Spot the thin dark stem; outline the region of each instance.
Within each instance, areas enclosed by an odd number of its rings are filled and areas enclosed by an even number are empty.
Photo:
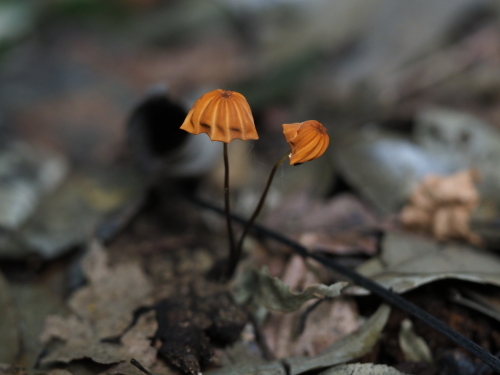
[[[265,188],[262,194],[259,202],[251,217],[246,224],[236,248],[235,257],[231,259],[231,262],[229,263],[228,272],[226,276],[228,280],[232,277],[236,269],[238,263],[241,256],[244,240],[256,219],[262,209],[268,192],[272,182],[275,174],[280,165],[285,161],[289,154],[288,151],[274,166],[270,174]]]
[[[229,180],[229,163],[228,158],[227,143],[223,143],[224,163],[225,170],[224,183],[225,212],[226,219],[227,223],[228,236],[229,244],[229,264],[231,264],[232,260],[236,258],[235,244],[233,231],[232,226],[230,210]]]

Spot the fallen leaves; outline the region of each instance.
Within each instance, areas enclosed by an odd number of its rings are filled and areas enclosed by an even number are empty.
[[[112,364],[130,359],[134,355],[141,354],[141,360],[146,365],[151,365],[156,357],[156,349],[152,347],[148,338],[153,336],[156,329],[156,323],[153,312],[150,316],[144,316],[142,320],[128,332],[123,336],[119,343],[102,342],[97,339],[98,335],[93,327],[86,322],[79,320],[76,316],[71,316],[67,319],[56,317],[49,317],[47,320],[46,328],[42,336],[42,341],[46,342],[47,339],[57,339],[62,340],[64,344],[57,347],[42,359],[42,363],[62,362],[68,363],[73,360],[89,358],[98,363],[105,364]]]
[[[0,375],[73,375],[69,371],[62,369],[52,369],[46,372],[38,370],[28,370],[22,367],[0,363]]]
[[[245,300],[250,296],[256,300],[259,304],[270,310],[288,312],[294,311],[301,307],[303,303],[309,300],[317,298],[334,298],[340,296],[340,291],[348,284],[345,282],[339,282],[328,286],[320,284],[311,285],[305,288],[302,292],[294,293],[290,291],[290,286],[286,284],[276,277],[271,277],[265,268],[260,271],[254,270],[249,270],[243,278],[242,284],[239,291]]]
[[[412,192],[409,203],[403,210],[401,216],[402,223],[405,227],[433,234],[438,239],[442,241],[453,239],[461,239],[477,245],[481,244],[481,239],[469,229],[470,216],[479,203],[479,195],[474,184],[479,180],[478,172],[471,169],[447,176],[428,175]]]
[[[500,285],[500,258],[496,255],[483,250],[464,245],[453,244],[445,245],[431,239],[405,233],[386,233],[382,243],[382,251],[380,255],[367,261],[357,268],[358,272],[366,276],[397,293],[402,293],[437,280],[448,279],[457,279],[485,284]],[[357,286],[350,286],[348,291],[357,294],[366,294],[366,290]]]
[[[377,310],[362,326],[358,331],[344,337],[318,355],[313,357],[301,357],[287,358],[280,361],[273,361],[262,364],[253,363],[251,364],[239,364],[231,365],[215,370],[208,372],[209,375],[279,375],[299,375],[314,370],[326,369],[336,365],[351,361],[362,356],[372,349],[373,345],[377,342],[381,332],[387,322],[391,310],[389,306],[385,305],[381,305]],[[386,366],[381,366],[381,369],[391,369]],[[400,374],[397,372],[386,372],[389,374]],[[368,367],[373,365],[367,364]]]
[[[404,374],[393,368],[386,365],[364,364],[356,363],[358,364],[348,364],[336,366],[330,369],[323,371],[318,375],[350,375],[354,374],[359,375],[404,375]]]
[[[241,302],[253,302],[254,308],[258,311],[267,311],[267,318],[261,327],[262,335],[270,352],[277,358],[282,358],[298,355],[314,356],[322,351],[344,336],[356,330],[359,326],[359,319],[357,310],[354,303],[350,299],[339,298],[342,290],[348,283],[340,282],[331,285],[321,284],[328,281],[328,276],[318,271],[316,263],[311,263],[296,255],[290,258],[281,278],[271,277],[266,268],[260,270],[250,269],[243,274],[235,289],[236,298]]]
[[[298,238],[299,242],[312,250],[321,251],[338,254],[352,254],[362,253],[373,255],[376,251],[376,242],[374,238],[362,232],[368,229],[377,228],[379,224],[374,214],[353,195],[347,193],[339,195],[334,198],[324,201],[313,198],[304,193],[295,193],[284,199],[278,207],[268,214],[265,223],[272,228],[278,228],[282,232]]]
[[[291,350],[292,355],[296,355],[313,357],[319,354],[343,337],[356,331],[359,327],[360,321],[355,303],[348,299],[340,298],[338,299],[321,301],[306,317],[305,326],[302,333],[293,343]]]
[[[153,336],[157,328],[154,312],[143,315],[131,329],[124,333],[132,321],[133,311],[142,305],[150,304],[149,296],[152,290],[150,283],[137,263],[129,263],[118,265],[112,268],[107,265],[107,253],[95,242],[82,262],[82,268],[88,280],[88,285],[75,292],[68,301],[73,314],[65,319],[59,316],[48,316],[45,327],[40,339],[44,345],[56,339],[63,342],[42,359],[42,363],[61,362],[67,363],[75,359],[89,358],[99,363],[109,364],[127,360],[133,355],[139,356],[146,366],[152,364],[156,356],[156,349],[151,346],[149,338]],[[118,342],[107,342],[102,339],[119,337],[123,334]]]
[[[132,320],[133,311],[143,305],[150,305],[152,301],[147,300],[153,288],[138,263],[123,263],[111,269],[107,264],[107,253],[95,243],[91,248],[89,253],[82,263],[83,270],[89,281],[89,285],[75,292],[69,302],[69,306],[76,315],[92,324],[95,328],[99,339],[118,336],[126,329]]]
[[[381,305],[378,309],[362,326],[357,332],[347,335],[317,356],[312,358],[300,357],[289,358],[286,360],[290,369],[290,375],[295,375],[303,373],[307,371],[325,368],[338,364],[347,362],[360,357],[372,349],[373,346],[377,341],[382,330],[385,326],[391,309],[386,305]]]

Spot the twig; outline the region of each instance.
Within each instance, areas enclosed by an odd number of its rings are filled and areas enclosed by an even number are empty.
[[[142,372],[147,375],[153,375],[153,374],[141,365],[138,361],[133,358],[130,361],[131,364],[137,368]]]

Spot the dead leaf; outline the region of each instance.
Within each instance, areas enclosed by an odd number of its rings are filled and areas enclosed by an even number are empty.
[[[462,239],[474,244],[481,244],[480,238],[470,230],[469,223],[472,213],[479,203],[479,196],[474,183],[478,181],[478,173],[474,170],[466,170],[452,175],[446,176],[429,175],[416,187],[411,195],[409,204],[402,209],[401,220],[405,227],[431,233],[439,240]]]
[[[343,298],[339,298],[334,300],[326,300],[321,302],[307,317],[303,333],[298,338],[292,345],[292,354],[299,356],[307,356],[312,357],[317,355],[322,352],[343,337],[355,331],[359,328],[359,319],[356,307],[352,301]]]
[[[251,364],[241,365],[237,364],[223,367],[219,369],[214,370],[204,373],[207,375],[286,375],[287,373],[282,363],[278,361],[274,361],[263,364]]]
[[[262,328],[262,333],[269,348],[276,358],[282,358],[298,354],[312,356],[317,354],[340,338],[358,328],[358,315],[354,306],[344,299],[325,300],[318,304],[318,300],[313,299],[305,302],[297,311],[285,313],[276,313],[270,314]],[[306,260],[298,255],[294,255],[290,259],[281,278],[284,284],[288,285],[291,291],[303,291],[307,286],[321,282],[326,282],[330,279],[324,268],[315,261]]]
[[[284,283],[289,285],[291,291],[299,291],[304,290],[307,286],[320,283],[325,284],[330,280],[330,276],[323,266],[316,261],[311,259],[305,259],[298,255],[292,255],[288,262],[281,278]]]
[[[357,268],[357,271],[397,293],[402,293],[433,281],[450,278],[480,283],[486,283],[500,285],[500,258],[496,255],[483,250],[464,245],[453,244],[445,245],[431,239],[405,233],[387,233],[382,243],[382,252],[380,256],[370,259]],[[368,293],[365,289],[355,286],[350,286],[346,291],[347,293],[362,294]]]
[[[39,337],[44,327],[47,316],[53,314],[68,315],[69,311],[65,305],[62,295],[54,291],[50,286],[50,281],[44,279],[43,283],[10,282],[10,293],[16,307],[20,330],[22,346],[22,360],[16,363],[27,368],[33,368],[37,362],[43,349],[40,343]]]
[[[5,364],[0,363],[0,375],[73,375],[68,370],[62,369],[51,369],[50,371],[46,371],[34,370],[30,369],[28,370],[22,367]]]
[[[122,336],[121,341],[124,347],[123,352],[131,358],[140,358],[143,365],[149,367],[155,363],[157,351],[151,344],[150,338],[154,336],[155,332],[157,331],[158,325],[155,312],[151,311],[140,317],[134,326]]]
[[[42,359],[42,363],[59,362],[67,363],[75,359],[89,358],[96,362],[104,364],[116,363],[128,359],[132,356],[140,357],[145,365],[151,365],[156,357],[156,349],[151,346],[149,338],[153,336],[157,328],[154,312],[143,315],[133,327],[123,335],[118,343],[103,342],[102,338],[113,337],[119,337],[132,321],[132,315],[134,310],[141,305],[149,304],[148,298],[152,288],[149,282],[137,264],[129,263],[110,268],[107,264],[107,253],[95,242],[82,262],[83,270],[90,284],[78,290],[69,300],[70,307],[74,314],[66,318],[58,316],[49,316],[46,321],[45,327],[40,337],[42,343],[49,343],[53,338],[63,342]]]
[[[339,255],[362,254],[375,255],[377,251],[377,241],[375,237],[355,232],[329,234],[321,232],[305,232],[298,238],[298,242],[305,247],[314,251],[319,251]]]
[[[77,337],[83,341],[88,341],[93,339],[94,335],[93,330],[76,316],[72,315],[66,318],[57,315],[47,316],[44,330],[40,336],[40,340],[43,344],[47,343],[53,338],[61,339],[63,341],[68,341],[73,337]]]
[[[45,330],[40,341],[45,342],[54,338],[64,341],[64,345],[58,347],[43,358],[42,363],[60,362],[69,363],[71,360],[89,358],[98,363],[105,364],[111,364],[127,360],[133,357],[141,358],[141,362],[146,366],[152,365],[156,358],[156,349],[151,346],[150,339],[154,334],[157,328],[155,313],[152,311],[140,317],[137,323],[121,338],[120,343],[111,343],[99,341],[96,329],[87,322],[79,320],[75,315],[71,316],[66,319],[54,316],[48,318]]]
[[[369,351],[376,343],[383,328],[384,328],[390,313],[390,307],[386,305],[381,305],[377,311],[364,323],[358,331],[342,338],[318,356],[312,358],[302,357],[287,358],[286,360],[290,368],[289,375],[295,375],[301,374],[307,371],[325,368],[352,360],[360,357]]]
[[[243,299],[253,298],[260,304],[270,310],[279,311],[294,311],[301,307],[303,303],[309,300],[317,298],[330,298],[339,297],[341,290],[348,284],[345,282],[339,282],[328,286],[321,284],[310,285],[301,292],[297,293],[292,293],[289,286],[278,278],[269,276],[268,270],[264,267],[261,271],[253,270],[248,270],[243,277],[242,283],[238,287],[238,297],[241,301],[242,296],[247,296]]]
[[[417,112],[415,119],[413,136],[416,142],[421,145],[434,160],[446,160],[450,167],[447,171],[452,172],[469,168],[477,169],[482,179],[476,183],[482,200],[491,201],[498,205],[499,201],[498,188],[500,181],[497,161],[500,154],[500,135],[493,123],[488,123],[483,120],[486,116],[484,110],[479,118],[466,111],[454,110],[449,108],[431,106]],[[491,34],[498,34],[494,30]],[[477,81],[473,79],[470,83]]]
[[[132,312],[141,305],[150,305],[148,298],[152,290],[151,284],[137,263],[124,263],[110,269],[107,264],[108,254],[95,242],[90,248],[89,252],[82,262],[83,271],[89,280],[89,285],[78,290],[72,295],[69,301],[70,308],[76,315],[92,324],[95,328],[99,339],[118,336],[125,330],[132,320]]]
[[[399,344],[404,356],[407,361],[420,362],[425,362],[432,363],[432,356],[431,351],[428,345],[423,338],[419,336],[414,332],[412,323],[410,319],[406,319],[402,321],[400,330],[399,335]]]
[[[130,357],[127,361],[121,362],[116,365],[111,367],[98,375],[144,375],[144,373],[130,363]],[[155,361],[155,363],[147,368],[151,373],[153,375],[178,375],[181,373],[175,371],[166,365],[161,361]]]
[[[451,293],[450,300],[463,305],[480,312],[500,322],[500,297],[498,291],[493,293],[482,290],[475,290],[471,288],[461,288],[461,290],[452,290]]]
[[[275,209],[269,214],[265,221],[270,227],[279,228],[281,232],[287,233],[298,238],[303,245],[313,250],[327,251],[338,254],[365,253],[373,255],[376,250],[375,239],[361,233],[363,229],[377,227],[378,224],[374,214],[355,197],[350,194],[342,194],[326,201],[315,199],[303,193],[297,193],[288,197]]]
[[[322,372],[318,375],[405,375],[394,368],[385,365],[379,365],[368,363],[362,364],[359,363],[355,364],[348,364],[336,366]]]

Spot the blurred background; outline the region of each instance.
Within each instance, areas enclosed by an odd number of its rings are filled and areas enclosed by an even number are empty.
[[[262,221],[312,248],[338,255],[354,254],[361,257],[344,261],[354,267],[379,251],[379,233],[397,226],[392,219],[397,217],[422,179],[430,174],[446,175],[468,170],[451,182],[442,202],[432,202],[431,212],[453,206],[445,221],[460,216],[462,221],[443,232],[423,224],[424,231],[441,240],[456,239],[499,251],[500,195],[500,0],[0,0],[0,268],[7,281],[0,275],[0,299],[10,293],[16,305],[9,319],[0,319],[0,348],[14,348],[0,353],[0,361],[34,367],[40,354],[39,336],[46,316],[64,309],[63,300],[86,280],[77,263],[87,244],[96,237],[104,243],[113,238],[142,207],[146,188],[180,178],[198,178],[197,193],[222,206],[222,149],[219,142],[210,143],[205,135],[192,136],[178,130],[188,109],[201,94],[219,88],[241,92],[250,102],[260,139],[255,142],[234,141],[230,145],[233,208],[246,216],[254,208],[271,167],[288,149],[280,125],[315,119],[327,126],[331,144],[325,156],[299,167],[281,166],[268,198]],[[176,211],[174,202],[167,202],[175,211],[139,224],[109,251],[118,263],[135,251],[153,259],[147,271],[154,276],[160,298],[172,291],[178,266],[164,267],[150,254],[167,257],[165,249],[186,249],[192,239],[198,247],[218,251],[221,258],[227,254],[224,221],[203,212],[203,231],[185,207]],[[203,275],[212,265],[203,268],[184,250],[193,265],[185,273]],[[273,265],[262,252],[272,275],[278,275],[285,268],[283,259]],[[220,235],[216,246],[202,243],[211,229]],[[22,351],[9,344],[23,341]],[[212,252],[196,250],[210,260]],[[14,330],[18,318],[25,325]],[[473,272],[483,273],[483,262]],[[465,263],[458,257],[458,269]]]
[[[483,219],[495,220],[500,197],[497,193],[500,179],[496,164],[500,153],[500,140],[497,129],[500,124],[500,49],[499,0],[342,0],[338,1],[316,0],[182,0],[17,0],[0,2],[0,171],[0,227],[5,229],[2,252],[17,259],[35,251],[51,258],[89,232],[103,216],[117,210],[142,192],[145,174],[156,168],[176,177],[186,167],[168,161],[169,153],[183,141],[171,140],[185,112],[201,94],[217,87],[241,92],[249,99],[261,139],[252,145],[237,141],[231,143],[236,209],[246,214],[254,204],[267,172],[287,148],[281,133],[281,124],[317,119],[328,127],[332,143],[326,156],[299,168],[283,167],[269,202],[274,208],[288,194],[299,191],[314,197],[326,197],[351,190],[383,216],[399,212],[417,183],[429,173],[446,174],[473,167],[479,171]],[[208,185],[221,186],[220,158],[206,142],[195,148],[206,162],[184,173],[207,177]],[[154,94],[166,98],[180,113],[162,103],[159,118],[153,125],[154,110],[144,105]],[[156,150],[163,138],[169,149]],[[132,167],[134,160],[142,172]]]

